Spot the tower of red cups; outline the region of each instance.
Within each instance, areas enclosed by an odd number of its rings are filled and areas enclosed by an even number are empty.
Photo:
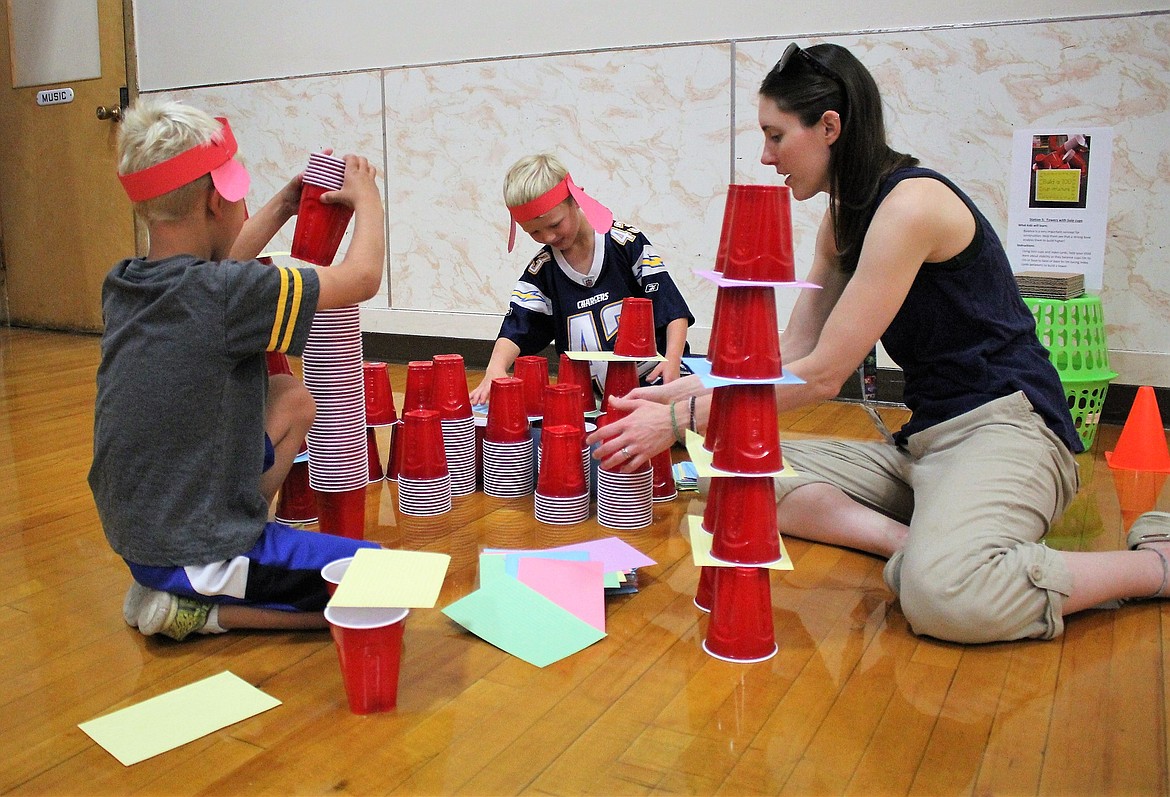
[[[704,446],[712,454],[713,479],[702,527],[713,534],[711,555],[725,566],[703,568],[695,604],[711,612],[703,649],[717,658],[739,662],[762,661],[777,652],[773,623],[769,568],[781,555],[775,508],[774,476],[782,467],[774,383],[783,377],[775,299],[775,284],[794,281],[789,194],[786,187],[731,185],[729,191],[715,270],[733,284],[719,284],[709,355],[712,376],[729,381],[713,389],[711,409]]]
[[[457,354],[442,354],[433,356],[434,376],[432,400],[434,408],[439,414],[445,454],[449,471],[452,496],[457,497],[475,493],[477,485],[476,432],[463,357]]]

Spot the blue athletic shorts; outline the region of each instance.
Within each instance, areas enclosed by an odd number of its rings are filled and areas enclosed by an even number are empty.
[[[193,566],[148,566],[127,562],[135,580],[144,586],[213,603],[248,605],[279,610],[315,612],[323,610],[329,596],[320,572],[325,565],[335,560],[353,556],[357,549],[381,547],[375,543],[324,533],[303,530],[270,521],[252,549],[228,560]]]

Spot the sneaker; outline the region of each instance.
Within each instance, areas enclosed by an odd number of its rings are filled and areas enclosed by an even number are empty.
[[[162,634],[176,640],[182,640],[192,633],[199,631],[206,623],[212,604],[201,602],[191,598],[183,597],[160,591],[148,590],[148,593],[141,602],[137,622],[138,630],[145,635]]]
[[[124,599],[122,610],[124,620],[128,626],[137,627],[138,623],[138,617],[142,603],[151,590],[143,586],[136,581],[132,581]]]

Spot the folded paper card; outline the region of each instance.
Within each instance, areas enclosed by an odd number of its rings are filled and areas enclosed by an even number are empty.
[[[372,548],[358,549],[328,605],[333,607],[360,608],[400,607],[405,608],[430,608],[435,606],[451,557],[440,553]]]

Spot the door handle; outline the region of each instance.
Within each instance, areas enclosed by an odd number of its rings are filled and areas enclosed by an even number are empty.
[[[122,108],[119,106],[114,106],[108,107],[103,105],[97,107],[96,112],[97,119],[105,121],[108,120],[116,123],[121,121],[122,113]]]

